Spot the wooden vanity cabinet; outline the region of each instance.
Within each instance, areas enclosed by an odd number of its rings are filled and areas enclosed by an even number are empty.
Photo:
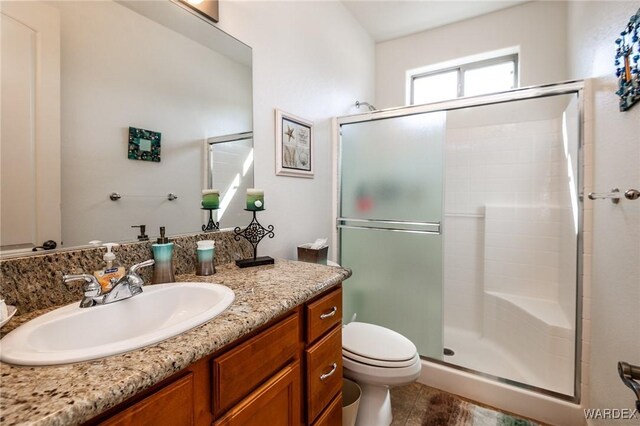
[[[134,426],[141,425],[264,426],[297,426],[303,424],[317,426],[340,426],[342,416],[342,362],[341,347],[342,291],[339,285],[246,336],[214,353],[91,420],[85,424]]]
[[[305,306],[306,315],[306,329],[307,333],[305,349],[306,371],[306,424],[312,424],[338,397],[341,408],[342,372],[342,290],[339,288],[324,295],[316,301]]]
[[[342,398],[341,394],[335,398],[325,410],[312,425],[315,426],[331,426],[342,425]]]
[[[188,374],[176,380],[137,403],[101,423],[108,426],[117,425],[127,425],[134,426],[138,425],[169,424],[177,426],[186,426],[194,424],[193,390],[193,373]]]
[[[239,402],[252,391],[288,364],[299,359],[299,317],[297,313],[282,320],[275,325],[240,345],[213,359],[213,413],[216,418]]]
[[[215,422],[215,426],[260,426],[271,425],[292,426],[299,425],[301,417],[300,390],[300,363],[296,361],[279,372],[247,397],[235,406],[219,420]]]

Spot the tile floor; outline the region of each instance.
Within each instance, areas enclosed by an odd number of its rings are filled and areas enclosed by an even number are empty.
[[[541,426],[537,423],[473,404],[458,397],[418,383],[414,383],[403,387],[392,388],[391,395],[393,418],[392,426],[536,426]]]

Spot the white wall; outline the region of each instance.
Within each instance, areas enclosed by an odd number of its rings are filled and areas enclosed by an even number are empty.
[[[525,86],[566,80],[566,38],[565,34],[566,2],[535,1],[507,9],[376,45],[376,107],[383,108],[405,105],[405,93],[406,71],[413,69],[482,53],[518,46],[520,51],[520,85]]]
[[[203,222],[200,207],[202,176],[203,141],[208,137],[251,130],[251,69],[113,2],[60,2],[62,29],[62,173],[63,239],[66,246],[82,245],[93,239],[108,241],[132,240],[136,234],[131,225],[147,224],[147,235],[157,236],[159,226],[165,226],[169,234],[196,232]],[[161,163],[127,159],[128,126],[161,132]],[[120,192],[124,197],[117,202],[109,201],[109,192]],[[179,200],[169,201],[163,197],[170,192],[177,193]]]
[[[265,190],[265,203],[267,210],[258,217],[262,224],[274,224],[276,237],[272,240],[266,239],[259,247],[259,254],[296,259],[296,245],[330,235],[333,227],[331,205],[331,117],[355,112],[353,105],[356,99],[373,99],[374,45],[372,40],[340,2],[308,1],[302,2],[270,1],[234,1],[220,2],[220,27],[253,48],[255,186]],[[315,122],[315,175],[313,179],[275,176],[274,107]]]
[[[585,255],[585,267],[592,267],[593,278],[585,283],[584,327],[583,334],[583,372],[590,382],[590,396],[585,399],[583,405],[595,408],[634,408],[634,396],[630,389],[624,386],[617,375],[616,362],[623,360],[636,365],[640,364],[640,239],[640,201],[623,200],[617,205],[601,200],[587,203],[593,208],[585,211],[585,228],[593,227],[593,233],[584,233],[585,244],[593,241],[593,252]],[[618,112],[617,84],[614,65],[615,40],[623,27],[638,9],[638,2],[597,1],[593,2],[570,2],[568,10],[568,44],[570,55],[570,73],[572,78],[593,78],[593,107],[586,110],[586,135],[588,139],[586,149],[593,149],[594,165],[585,171],[587,178],[585,192],[593,191],[604,192],[615,186],[623,190],[640,187],[640,104],[625,113]],[[619,421],[615,424],[636,424],[632,422]]]

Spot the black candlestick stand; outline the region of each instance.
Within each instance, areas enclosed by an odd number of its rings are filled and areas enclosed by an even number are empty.
[[[234,230],[234,239],[239,242],[241,237],[246,239],[253,247],[253,258],[245,259],[236,261],[236,265],[241,268],[264,265],[274,264],[274,259],[268,256],[257,257],[257,247],[260,241],[266,236],[272,239],[275,235],[273,231],[275,226],[269,224],[267,228],[264,227],[257,221],[256,216],[257,211],[245,209],[247,211],[252,211],[253,217],[249,225],[244,229],[237,227]]]
[[[208,210],[209,212],[209,219],[207,225],[202,225],[202,231],[205,232],[210,231],[219,230],[219,222],[215,222],[213,219],[213,212],[214,210],[218,210],[218,208],[214,209],[206,208],[202,208],[202,210]]]

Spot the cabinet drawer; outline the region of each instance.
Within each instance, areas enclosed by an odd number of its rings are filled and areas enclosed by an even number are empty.
[[[329,333],[310,348],[306,350],[307,372],[307,403],[308,423],[312,422],[336,396],[342,390],[342,358],[341,327],[337,326]]]
[[[193,374],[189,374],[179,379],[112,417],[101,423],[100,425],[117,426],[156,425],[189,426],[194,424],[194,410],[193,403],[194,397]]]
[[[300,365],[298,361],[283,369],[270,380],[260,387],[227,413],[224,417],[213,425],[218,426],[298,426],[300,422]]]
[[[295,314],[221,356],[214,359],[213,364],[213,406],[214,416],[217,416],[230,408],[297,356],[299,344],[299,316]]]
[[[342,318],[342,289],[338,288],[322,298],[306,306],[307,334],[307,342],[312,343],[335,325],[341,322]]]
[[[313,426],[337,426],[342,425],[342,394],[339,394],[330,404],[325,411],[318,418],[313,424]]]

